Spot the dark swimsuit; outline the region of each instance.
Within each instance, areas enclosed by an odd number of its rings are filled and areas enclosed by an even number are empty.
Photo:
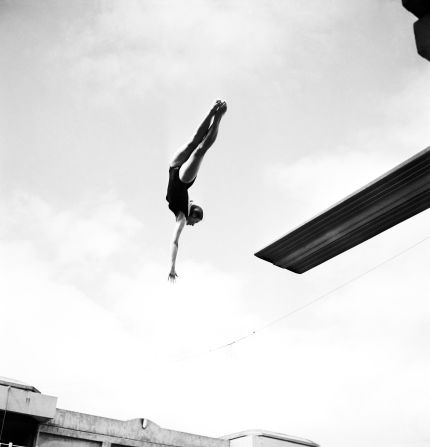
[[[183,212],[186,217],[188,217],[189,199],[188,190],[192,185],[196,179],[189,183],[184,183],[179,179],[179,174],[180,167],[169,167],[169,179],[167,192],[166,199],[169,204],[169,209],[178,217],[179,212]]]

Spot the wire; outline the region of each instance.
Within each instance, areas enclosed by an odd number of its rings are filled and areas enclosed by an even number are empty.
[[[2,438],[4,426],[6,415],[8,404],[9,397],[9,393],[11,388],[11,386],[8,386],[7,392],[6,403],[3,417],[2,422],[1,428],[0,431],[0,443]]]
[[[277,318],[270,321],[264,325],[243,336],[225,344],[209,350],[209,353],[215,352],[232,346],[260,332],[301,311],[309,307],[319,301],[333,294],[339,290],[358,280],[382,266],[401,256],[407,252],[415,248],[430,238],[430,235],[429,235],[411,246],[386,259],[380,263],[375,265],[369,269],[354,277],[334,288],[303,305]]]

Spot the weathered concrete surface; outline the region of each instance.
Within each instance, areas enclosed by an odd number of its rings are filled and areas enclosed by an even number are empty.
[[[57,397],[43,395],[34,387],[15,380],[0,377],[0,411],[8,414],[0,442],[11,442],[28,447],[285,447],[298,444],[311,447],[319,447],[314,442],[275,433],[250,431],[221,438],[214,438],[170,430],[162,428],[148,419],[141,418],[123,421],[59,409],[56,408]]]
[[[111,447],[111,444],[105,444],[101,441],[92,441],[88,440],[62,436],[47,434],[44,433],[39,436],[36,447],[106,447]],[[127,446],[127,444],[124,445]]]
[[[38,392],[35,392],[24,389],[16,388],[13,386],[0,385],[0,410],[26,415],[31,416],[40,421],[45,421],[55,417],[56,409],[57,398],[52,396],[43,395]]]
[[[162,428],[147,419],[136,419],[123,421],[75,412],[57,409],[54,419],[40,426],[38,446],[43,447],[45,441],[49,446],[53,435],[90,441],[114,443],[132,446],[142,446],[153,447],[158,446],[195,447],[229,447],[228,441],[221,439],[208,437],[175,431]]]

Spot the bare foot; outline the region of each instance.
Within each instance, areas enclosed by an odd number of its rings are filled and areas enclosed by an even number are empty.
[[[222,116],[226,113],[227,109],[227,105],[225,101],[223,101],[219,106],[218,110],[217,111],[217,115],[218,113],[221,117]]]
[[[222,104],[222,101],[220,100],[216,100],[211,109],[210,112],[211,115],[215,115]]]

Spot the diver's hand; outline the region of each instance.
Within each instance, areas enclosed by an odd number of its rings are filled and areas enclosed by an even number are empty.
[[[177,280],[176,279],[178,276],[175,270],[176,269],[171,269],[171,270],[168,276],[168,281],[173,283]]]

